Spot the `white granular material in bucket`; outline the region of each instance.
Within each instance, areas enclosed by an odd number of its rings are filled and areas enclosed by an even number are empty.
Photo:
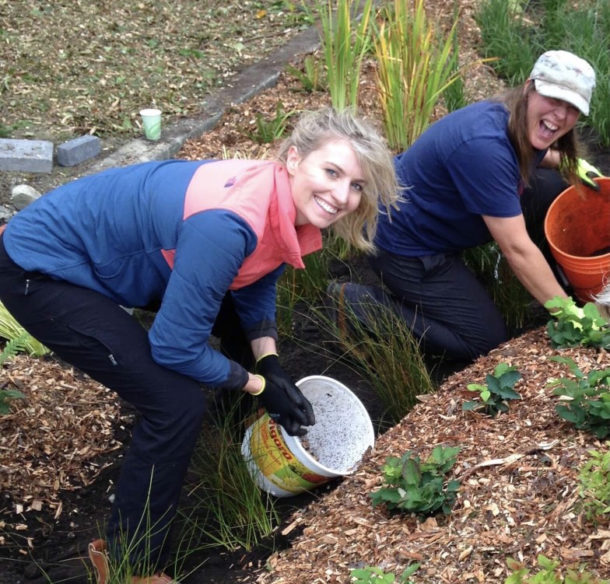
[[[307,380],[300,388],[312,404],[316,420],[315,424],[309,428],[306,437],[302,440],[307,443],[307,450],[320,464],[340,474],[347,474],[355,468],[368,448],[372,446],[374,437],[371,421],[366,410],[358,398],[345,387],[329,378],[318,377]]]

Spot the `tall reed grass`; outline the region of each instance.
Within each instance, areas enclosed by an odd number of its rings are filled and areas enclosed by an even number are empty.
[[[435,387],[429,374],[418,343],[405,324],[391,311],[375,305],[371,305],[366,325],[347,307],[336,306],[336,298],[327,298],[321,306],[307,306],[307,311],[299,315],[303,320],[308,321],[319,330],[319,341],[310,344],[303,339],[295,339],[304,349],[313,353],[329,363],[340,362],[351,368],[367,380],[381,403],[383,412],[377,423],[380,430],[387,429],[404,417],[416,404],[418,396],[434,391]]]
[[[371,38],[371,25],[373,13],[373,0],[339,0],[335,3],[330,0],[318,2],[316,9],[321,25],[321,42],[326,68],[327,85],[333,107],[340,110],[350,107],[357,108],[360,74],[363,60],[370,48]]]
[[[457,17],[444,39],[425,13],[425,0],[394,0],[384,5],[380,12],[381,23],[377,29],[374,50],[378,66],[378,89],[383,112],[384,127],[389,146],[396,151],[408,148],[430,123],[437,103],[449,86],[461,77],[456,63],[458,58],[455,41]]]

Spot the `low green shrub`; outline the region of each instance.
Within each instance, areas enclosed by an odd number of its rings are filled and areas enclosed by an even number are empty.
[[[449,514],[456,498],[460,482],[456,480],[446,481],[445,476],[455,464],[460,447],[452,447],[436,446],[426,461],[422,462],[419,456],[413,455],[411,451],[407,451],[401,458],[395,457],[388,457],[382,469],[385,486],[370,494],[371,499],[374,506],[385,504],[390,511],[410,512],[426,516],[431,515],[439,511],[445,514]]]
[[[553,347],[564,347],[585,346],[605,348],[610,348],[610,325],[600,314],[594,303],[586,303],[584,307],[579,308],[571,297],[565,298],[555,297],[545,303],[545,307],[553,313],[553,317],[547,324],[547,332]]]
[[[610,368],[603,370],[593,370],[585,375],[571,358],[557,356],[550,359],[567,365],[575,378],[559,378],[550,382],[550,386],[555,386],[554,394],[564,398],[564,403],[556,405],[556,411],[560,417],[570,422],[578,429],[590,432],[600,439],[610,436]]]
[[[474,392],[479,392],[479,399],[463,403],[463,410],[481,410],[489,416],[494,417],[500,412],[504,413],[508,411],[508,406],[507,401],[521,398],[520,394],[513,389],[515,384],[521,377],[521,373],[514,367],[510,366],[505,363],[500,363],[495,368],[493,374],[486,375],[486,384],[478,384],[474,383],[466,385],[468,390]]]

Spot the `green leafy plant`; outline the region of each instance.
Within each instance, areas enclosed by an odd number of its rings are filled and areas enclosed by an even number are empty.
[[[586,518],[591,521],[595,521],[604,516],[610,514],[610,451],[602,452],[595,450],[589,450],[590,458],[580,470],[579,474],[580,488],[580,494],[583,499],[583,506]],[[606,442],[606,446],[610,445]]]
[[[286,131],[289,119],[296,113],[292,111],[288,112],[285,111],[282,103],[278,102],[276,106],[275,116],[268,120],[259,112],[256,116],[256,130],[249,135],[253,140],[260,144],[266,144],[271,143],[282,136]]]
[[[556,406],[556,411],[560,417],[572,423],[576,428],[587,431],[602,439],[610,435],[610,369],[601,370],[592,370],[587,374],[583,373],[572,359],[557,356],[550,359],[567,365],[575,378],[560,378],[552,381],[550,385],[555,386],[554,394],[563,397],[565,402]]]
[[[35,356],[42,356],[49,353],[49,349],[43,345],[26,332],[24,328],[20,325],[8,311],[2,302],[0,302],[0,337],[9,340],[18,339],[17,343],[13,345],[11,350],[18,352],[26,352]]]
[[[572,298],[565,298],[555,297],[545,303],[545,307],[553,313],[553,318],[547,323],[547,332],[553,346],[558,347],[588,346],[606,348],[610,348],[610,325],[600,314],[594,303],[587,303],[580,309]]]
[[[330,0],[317,3],[317,10],[321,25],[321,43],[325,61],[328,86],[332,104],[336,109],[341,110],[351,106],[357,108],[358,93],[362,63],[370,47],[371,27],[371,19],[373,12],[373,0],[339,0],[335,3]]]
[[[303,89],[306,93],[311,93],[315,91],[321,91],[327,88],[323,63],[317,59],[312,55],[308,55],[303,59],[302,69],[296,67],[292,65],[287,65],[287,72],[297,78],[302,85]]]
[[[397,579],[394,573],[387,573],[380,567],[367,566],[363,568],[351,570],[350,576],[353,580],[354,584],[390,584],[396,581],[400,584],[410,584],[410,577],[421,565],[416,563],[408,566]]]
[[[515,384],[521,377],[521,373],[514,367],[510,366],[505,363],[500,363],[495,368],[493,374],[486,375],[486,384],[479,384],[473,383],[467,385],[467,389],[472,392],[479,392],[479,400],[468,401],[463,404],[463,410],[482,410],[487,414],[494,417],[499,413],[508,411],[507,400],[518,399],[522,397],[513,389]]]
[[[595,576],[583,569],[576,570],[570,569],[563,575],[559,569],[559,562],[552,560],[541,554],[536,558],[541,569],[534,575],[530,575],[530,570],[526,568],[523,564],[511,558],[507,559],[507,564],[512,573],[505,579],[504,584],[608,584],[608,580],[603,580]]]
[[[445,476],[454,465],[460,448],[436,446],[426,461],[422,462],[419,457],[408,450],[401,458],[395,457],[388,457],[382,470],[386,486],[382,487],[369,495],[374,505],[385,504],[388,509],[425,515],[430,515],[440,511],[445,514],[449,513],[455,501],[460,482],[456,480],[445,481]]]

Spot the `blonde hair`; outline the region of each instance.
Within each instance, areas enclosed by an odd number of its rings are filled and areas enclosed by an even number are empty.
[[[365,182],[361,200],[356,210],[336,222],[331,228],[341,237],[356,248],[369,252],[374,250],[373,240],[376,232],[378,212],[390,212],[392,207],[397,207],[399,188],[395,174],[392,155],[381,135],[371,123],[357,116],[353,110],[349,109],[338,111],[330,107],[319,110],[304,113],[300,118],[292,133],[279,147],[278,159],[285,164],[289,148],[294,146],[301,157],[305,157],[329,140],[343,139],[349,142],[359,162]]]

